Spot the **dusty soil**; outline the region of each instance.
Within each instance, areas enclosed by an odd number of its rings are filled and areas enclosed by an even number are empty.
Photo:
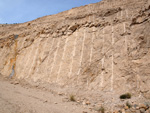
[[[67,101],[67,97],[60,95],[58,95],[48,91],[28,86],[23,86],[17,82],[11,81],[13,80],[7,81],[9,80],[0,79],[0,113],[81,113],[88,112],[92,113],[93,112],[88,110],[90,110],[87,106],[86,108],[81,105],[82,104],[77,104],[77,102],[72,102],[68,100]]]

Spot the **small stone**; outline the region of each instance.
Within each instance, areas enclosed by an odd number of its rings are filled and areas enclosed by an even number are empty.
[[[137,110],[141,109],[137,106],[136,109]]]
[[[84,111],[81,113],[89,113],[85,111]]]
[[[80,103],[80,101],[78,100],[75,102]]]
[[[72,34],[72,30],[71,32],[67,32],[67,35],[71,35]]]
[[[91,112],[93,108],[91,107],[89,109]]]
[[[124,107],[125,111],[126,110],[130,108],[127,106]]]
[[[85,27],[89,27],[89,25],[91,24],[87,23],[86,22]]]
[[[122,111],[120,110],[118,110],[118,113],[122,113]]]
[[[144,112],[146,113],[150,113],[150,109],[149,109]]]
[[[136,110],[136,112],[134,113],[140,113],[140,110]]]
[[[14,86],[15,85],[19,84],[19,82],[14,82]]]
[[[120,110],[123,112],[121,113],[125,113],[125,109]]]
[[[134,113],[136,112],[135,108],[130,108],[130,111]]]
[[[86,105],[90,105],[91,104],[88,100],[86,103]]]
[[[77,24],[73,25],[68,29],[74,32],[75,30],[79,28],[79,25]]]
[[[49,101],[45,100],[44,103],[47,103]]]
[[[84,101],[81,103],[84,105],[86,105],[86,102]]]
[[[120,113],[118,111],[114,111],[113,113]]]
[[[64,93],[60,93],[59,91],[58,95],[62,96],[63,94]]]
[[[144,104],[139,104],[139,108],[144,108],[145,110],[149,108]]]
[[[100,110],[100,107],[94,107],[93,110],[98,111]]]
[[[145,109],[143,108],[141,108],[140,111],[141,113],[145,113]]]
[[[124,112],[126,113],[132,113],[129,109]]]
[[[138,107],[138,105],[136,104],[134,104],[133,107],[134,108]]]

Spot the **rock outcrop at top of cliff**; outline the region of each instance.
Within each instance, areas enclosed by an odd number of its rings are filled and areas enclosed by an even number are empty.
[[[76,8],[54,15],[46,16],[26,23],[11,25],[0,25],[0,70],[1,76],[15,78],[22,80],[44,83],[55,84],[61,87],[66,88],[66,92],[74,92],[79,95],[87,97],[90,101],[99,101],[107,104],[111,100],[110,104],[114,102],[114,103],[119,101],[118,96],[129,91],[137,100],[141,100],[138,98],[150,99],[150,0],[104,0],[100,2]]]

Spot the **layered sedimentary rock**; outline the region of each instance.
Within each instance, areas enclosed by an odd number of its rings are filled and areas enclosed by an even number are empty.
[[[102,93],[107,92],[113,92],[114,95],[118,94],[119,95],[126,92],[130,92],[136,95],[141,95],[148,99],[150,96],[150,28],[150,1],[146,0],[104,0],[100,2],[76,8],[54,15],[46,16],[26,23],[11,25],[0,25],[0,72],[2,76],[9,77],[13,77],[18,79],[31,80],[35,82],[37,81],[57,84],[61,86],[71,86],[69,87],[77,86]]]

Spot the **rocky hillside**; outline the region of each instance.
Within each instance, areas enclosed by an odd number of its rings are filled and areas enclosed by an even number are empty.
[[[71,93],[83,99],[86,99],[92,103],[101,103],[115,106],[116,104],[120,102],[119,95],[126,93],[131,93],[132,96],[131,101],[144,101],[150,99],[150,0],[104,0],[100,2],[76,8],[54,15],[46,16],[26,23],[10,25],[0,25],[0,70],[1,76],[6,77],[42,84],[46,83],[54,86],[53,89],[57,91],[58,89],[67,94]]]

